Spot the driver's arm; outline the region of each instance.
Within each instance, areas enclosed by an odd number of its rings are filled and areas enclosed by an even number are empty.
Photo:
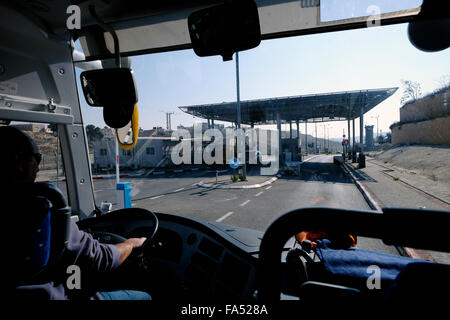
[[[134,248],[141,246],[145,240],[145,238],[131,238],[119,244],[103,244],[93,238],[93,236],[80,230],[75,222],[71,221],[70,239],[66,246],[65,254],[65,264],[75,264],[85,269],[101,272],[105,272],[113,270],[119,266],[130,254]]]
[[[126,259],[131,253],[133,249],[142,246],[146,239],[147,238],[143,237],[141,238],[131,238],[121,243],[115,244],[115,247],[119,250],[120,256],[118,264],[119,267]]]

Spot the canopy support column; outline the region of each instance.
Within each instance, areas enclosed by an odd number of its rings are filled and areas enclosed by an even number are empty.
[[[306,119],[305,122],[305,141],[306,147],[305,145],[306,149],[304,150],[306,150],[306,154],[308,154],[308,140],[307,127],[308,119]]]
[[[298,155],[298,160],[301,161],[302,161],[301,143],[300,133],[299,120],[296,120],[297,139],[297,151],[296,151]]]
[[[359,168],[365,168],[365,164],[364,145],[364,106],[361,106],[360,121],[360,151],[358,165]]]
[[[355,142],[356,144],[355,137],[356,136],[355,129],[355,117],[352,121],[352,129],[353,133],[352,140],[352,163],[356,163],[356,149]]]
[[[314,119],[315,129],[315,144],[314,148],[315,146],[314,154],[318,154],[319,153],[318,150],[319,150],[318,148],[318,144],[317,129],[317,124]]]
[[[282,156],[282,150],[281,139],[282,141],[281,134],[281,126],[280,115],[279,111],[277,111],[276,116],[277,127],[278,133],[278,144],[279,156],[278,154],[279,159],[279,163],[281,164]]]
[[[290,132],[289,130],[290,133],[289,138],[292,139],[292,122],[293,121],[289,120],[289,124]]]
[[[351,139],[350,122],[350,118],[348,118],[348,138],[349,144],[346,146],[347,150],[346,149],[348,156],[349,161],[351,158],[350,143]]]

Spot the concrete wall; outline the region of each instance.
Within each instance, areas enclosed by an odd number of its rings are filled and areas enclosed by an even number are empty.
[[[26,123],[28,124],[18,124],[10,125],[22,131],[41,132],[45,132],[46,125],[40,124]]]
[[[430,120],[413,123],[399,124],[392,126],[392,144],[418,144],[441,145],[450,145],[450,117],[443,117]]]
[[[448,89],[441,93],[429,96],[412,103],[407,104],[400,108],[400,122],[411,122],[428,120],[440,117],[443,117],[450,114],[449,108],[444,106],[444,101],[445,93],[447,96],[447,100],[450,100],[450,89]]]

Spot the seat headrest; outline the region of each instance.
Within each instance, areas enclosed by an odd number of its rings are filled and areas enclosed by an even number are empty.
[[[51,215],[50,204],[47,199],[41,197],[37,197],[31,200],[36,205],[34,217],[30,217],[30,223],[25,224],[23,229],[19,231],[17,250],[18,248],[17,256],[19,260],[18,262],[27,265],[32,269],[38,269],[47,265],[50,256],[51,238]]]
[[[448,304],[448,294],[446,293],[450,284],[450,265],[426,262],[416,262],[408,265],[398,276],[386,292],[383,301],[387,306],[398,306],[404,303],[414,306],[414,311],[423,309],[429,310],[444,309]]]
[[[70,221],[71,211],[61,191],[52,185],[44,183],[14,183],[7,186],[3,185],[0,188],[0,205],[4,208],[2,216],[6,239],[14,239],[16,245],[8,246],[6,256],[10,257],[7,261],[7,269],[10,269],[11,279],[15,285],[22,283],[32,284],[45,281],[42,275],[51,270],[61,256],[69,240],[70,232]]]

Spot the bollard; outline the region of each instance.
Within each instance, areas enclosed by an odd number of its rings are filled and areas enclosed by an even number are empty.
[[[118,209],[126,208],[130,208],[132,207],[131,202],[131,183],[129,182],[121,182],[116,185],[117,198],[117,203]]]
[[[356,163],[357,161],[357,157],[356,152],[353,152],[352,155],[352,163]]]
[[[358,162],[358,168],[365,168],[366,166],[366,162],[365,155],[360,153],[359,155]]]

